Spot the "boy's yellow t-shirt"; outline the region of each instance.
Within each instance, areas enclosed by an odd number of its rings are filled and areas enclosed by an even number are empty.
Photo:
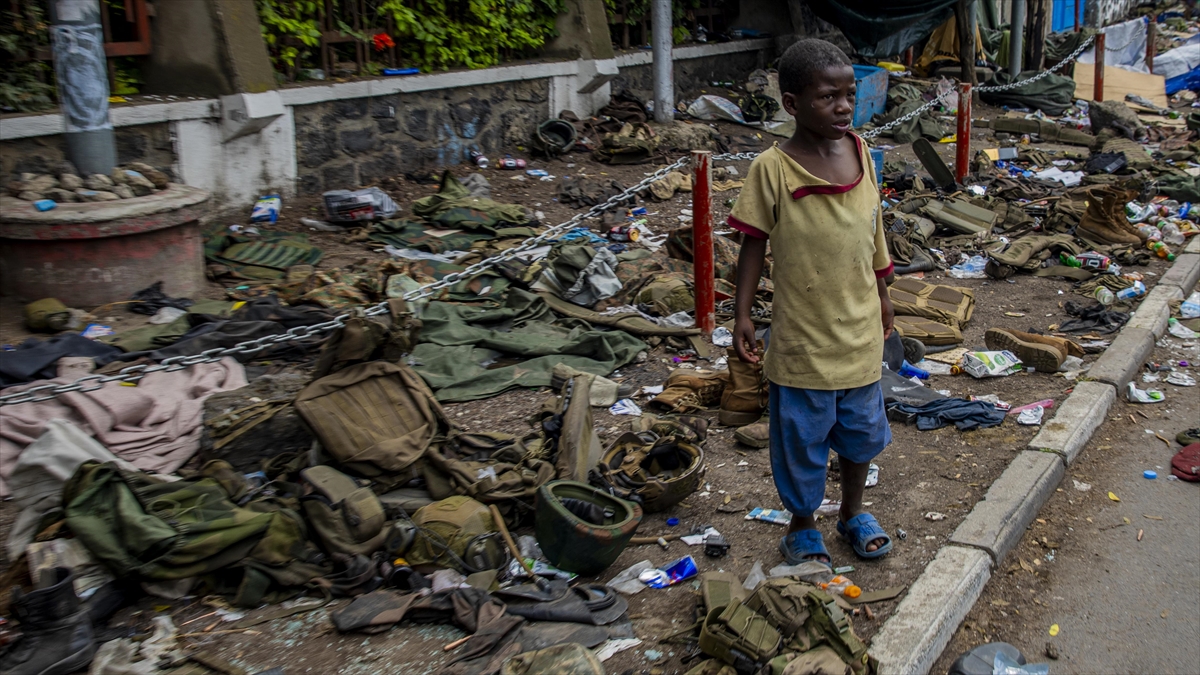
[[[769,239],[773,255],[772,280],[774,286],[771,337],[764,364],[767,379],[782,386],[822,390],[842,390],[871,384],[880,380],[883,348],[881,309],[877,280],[893,270],[886,245],[879,192],[869,152],[856,135],[862,171],[858,180],[848,185],[834,185],[811,174],[776,145],[755,158],[727,223],[748,236]]]

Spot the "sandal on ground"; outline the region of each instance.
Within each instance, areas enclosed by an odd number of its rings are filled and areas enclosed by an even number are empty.
[[[808,529],[787,534],[781,539],[779,549],[788,565],[796,565],[806,562],[814,561],[826,564],[831,564],[831,558],[823,542],[823,537],[817,529]],[[820,556],[815,558],[811,556]]]
[[[892,540],[872,514],[862,513],[844,522],[838,521],[837,528],[839,533],[850,542],[856,554],[860,557],[866,559],[878,558],[888,553],[892,548]],[[873,551],[869,551],[865,548],[869,543],[882,538],[885,542]]]

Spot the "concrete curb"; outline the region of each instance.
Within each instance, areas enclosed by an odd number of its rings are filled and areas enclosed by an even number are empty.
[[[1017,544],[1025,529],[1032,521],[1041,507],[1057,487],[1065,472],[1064,463],[1058,455],[1048,452],[1023,451],[1010,464],[1000,477],[992,483],[982,501],[978,502],[967,517],[951,536],[950,543],[982,549],[989,554],[994,564],[998,564]]]
[[[941,549],[912,586],[893,614],[872,640],[870,652],[880,662],[880,675],[911,675],[928,672],[948,643],[954,632],[970,610],[990,577],[991,559],[988,554],[978,549],[947,545]]]
[[[1186,295],[1190,293],[1200,279],[1200,253],[1185,253],[1179,255],[1170,269],[1160,281],[1158,285],[1166,285],[1175,286]]]
[[[1126,326],[1086,374],[1089,379],[1110,384],[1120,390],[1135,377],[1153,350],[1156,340],[1155,334],[1145,328]]]
[[[1095,431],[1103,422],[1116,397],[1117,392],[1113,386],[1102,382],[1081,382],[1060,406],[1058,411],[1050,421],[1044,424],[1038,434],[1030,441],[1028,449],[1032,451],[1051,452],[1060,456],[1065,464],[1071,464]]]
[[[977,599],[991,576],[991,571],[1018,542],[1021,535],[1065,475],[1065,467],[1071,464],[1108,414],[1121,388],[1135,376],[1166,329],[1170,300],[1189,294],[1200,278],[1200,236],[1193,237],[1184,253],[1145,299],[1134,316],[1088,372],[1091,381],[1080,382],[1045,425],[995,482],[912,586],[894,612],[871,641],[870,653],[879,660],[881,675],[922,675],[928,673]]]

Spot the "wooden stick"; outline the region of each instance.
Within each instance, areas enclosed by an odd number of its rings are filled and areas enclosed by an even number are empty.
[[[504,519],[495,504],[490,504],[489,509],[496,523],[496,525],[512,554],[533,579],[538,578],[530,564],[525,560],[507,528]]]
[[[447,644],[443,647],[443,651],[447,652],[457,648],[468,641],[472,636],[469,635],[464,637]]]

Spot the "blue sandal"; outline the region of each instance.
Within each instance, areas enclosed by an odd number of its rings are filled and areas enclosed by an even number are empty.
[[[839,520],[837,527],[838,532],[850,542],[856,554],[860,557],[866,559],[878,558],[888,553],[892,548],[892,540],[872,514],[862,513],[843,523]],[[885,542],[873,551],[866,550],[867,543],[883,538]]]
[[[820,562],[827,565],[831,563],[831,558],[823,542],[823,537],[817,529],[809,529],[787,534],[781,539],[779,548],[787,564],[796,565],[806,562]],[[808,556],[823,556],[824,560],[811,558]]]

